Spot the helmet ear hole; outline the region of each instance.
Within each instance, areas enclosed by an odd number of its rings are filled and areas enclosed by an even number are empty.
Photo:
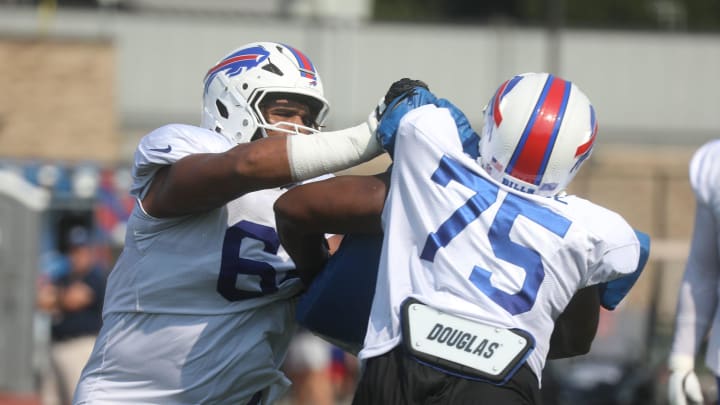
[[[216,103],[215,103],[219,113],[223,118],[228,119],[229,115],[227,107],[218,99],[217,98]]]

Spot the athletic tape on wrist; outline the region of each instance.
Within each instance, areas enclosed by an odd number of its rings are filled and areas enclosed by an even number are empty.
[[[309,136],[295,135],[287,137],[287,151],[290,168],[293,181],[299,181],[346,169],[369,160],[385,152],[375,138],[374,133],[370,130],[367,121],[357,126],[337,131],[323,132]]]
[[[669,357],[668,364],[668,368],[672,371],[692,371],[694,368],[694,357],[692,356],[680,354],[674,354]]]

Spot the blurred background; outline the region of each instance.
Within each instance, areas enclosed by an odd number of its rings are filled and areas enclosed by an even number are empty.
[[[516,73],[547,70],[577,83],[589,96],[597,110],[600,126],[595,152],[572,185],[571,191],[622,214],[634,227],[652,236],[651,259],[637,286],[616,312],[603,312],[597,338],[590,355],[548,363],[543,388],[547,404],[665,404],[666,363],[678,289],[688,249],[695,203],[687,178],[689,160],[695,148],[720,135],[720,3],[716,0],[653,0],[573,2],[566,0],[210,0],[0,0],[0,404],[46,402],[40,392],[49,369],[48,349],[52,344],[52,312],[40,310],[35,300],[43,281],[62,276],[73,233],[79,227],[90,232],[96,266],[108,270],[122,247],[124,224],[133,203],[127,194],[130,179],[128,169],[137,140],[148,131],[169,122],[199,124],[203,76],[209,67],[231,49],[252,41],[281,41],[303,50],[319,69],[331,108],[328,129],[338,129],[361,122],[393,81],[405,76],[425,80],[437,95],[449,98],[467,113],[476,128],[480,128],[481,111],[498,84]],[[348,398],[355,369],[352,361],[333,351],[329,372],[339,404]],[[383,170],[389,161],[384,156],[351,171],[369,174]],[[708,400],[716,399],[714,380],[706,371],[700,373]]]

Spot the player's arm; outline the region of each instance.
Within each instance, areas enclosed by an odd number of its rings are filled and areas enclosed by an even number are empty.
[[[720,178],[720,144],[715,140],[706,144],[696,151],[690,163],[689,178],[696,200],[694,222],[689,254],[678,296],[673,338],[668,365],[670,372],[668,380],[668,404],[673,405],[692,403],[704,403],[702,391],[695,369],[695,359],[708,332],[712,327],[718,308],[717,288],[720,283],[720,252],[718,248],[718,237],[720,230],[720,219],[717,215],[718,193],[718,182]]]
[[[158,217],[168,217],[196,213],[216,208],[244,194],[263,189],[277,187],[294,182],[345,169],[366,161],[382,153],[382,149],[375,139],[373,131],[367,122],[344,130],[320,133],[312,135],[281,135],[265,138],[252,142],[240,144],[223,153],[204,153],[190,155],[158,170],[143,201],[143,207],[151,215]]]
[[[675,329],[672,350],[672,354],[694,358],[712,325],[718,303],[717,289],[720,282],[720,253],[718,249],[717,233],[720,228],[716,221],[714,212],[711,206],[698,201],[695,208],[695,216],[689,254],[686,263],[685,269],[679,290],[675,319]]]
[[[548,358],[553,359],[570,357],[585,354],[589,352],[598,327],[600,307],[610,310],[614,310],[621,300],[625,297],[640,275],[647,261],[649,253],[649,237],[641,232],[635,230],[640,246],[640,252],[637,267],[635,271],[612,281],[596,284],[577,291],[566,308],[556,321],[555,328],[551,337],[551,343]]]
[[[695,369],[695,358],[712,325],[712,321],[718,305],[717,289],[720,282],[720,260],[718,259],[717,234],[718,225],[711,207],[697,200],[690,250],[678,295],[673,338],[668,364],[670,375],[668,379],[668,400],[671,405],[691,403],[703,403],[703,395]]]
[[[551,338],[548,359],[556,359],[570,357],[585,354],[589,352],[598,327],[600,304],[600,296],[598,292],[598,286],[594,285],[582,289],[576,292],[568,305],[555,322],[555,326]]]
[[[327,180],[310,183],[295,187],[281,196],[274,205],[278,234],[282,244],[295,263],[300,276],[307,285],[322,268],[328,257],[327,247],[323,241],[325,233],[346,234],[350,233],[363,234],[381,234],[382,229],[380,216],[382,212],[389,184],[389,172],[371,176],[339,176]]]
[[[285,135],[260,139],[254,142],[240,144],[223,153],[208,153],[192,154],[158,170],[143,201],[143,206],[148,213],[157,217],[166,217],[196,213],[219,207],[231,200],[249,192],[290,183],[291,179],[287,153],[287,140]]]

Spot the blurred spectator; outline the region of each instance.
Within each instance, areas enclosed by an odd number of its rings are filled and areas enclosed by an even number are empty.
[[[353,394],[357,383],[359,368],[359,363],[356,357],[352,354],[348,353],[337,347],[333,346],[331,350],[331,377],[336,399],[340,401],[351,400]]]
[[[287,356],[284,366],[284,371],[292,382],[290,402],[294,405],[331,405],[335,404],[334,390],[331,371],[332,361],[332,345],[308,331],[301,328],[295,335],[289,347]]]
[[[50,363],[52,368],[43,376],[42,387],[43,403],[47,405],[54,404],[62,405],[70,403],[82,370],[91,352],[102,322],[102,310],[107,272],[105,267],[101,266],[96,258],[95,249],[89,229],[83,226],[75,226],[68,231],[64,241],[67,247],[66,254],[52,270],[42,275],[38,284],[37,303],[39,308],[50,315],[51,321]]]
[[[300,329],[292,340],[284,366],[284,370],[292,382],[291,390],[285,402],[294,405],[329,405],[349,403],[355,388],[358,365],[356,357],[342,350],[304,329]]]

